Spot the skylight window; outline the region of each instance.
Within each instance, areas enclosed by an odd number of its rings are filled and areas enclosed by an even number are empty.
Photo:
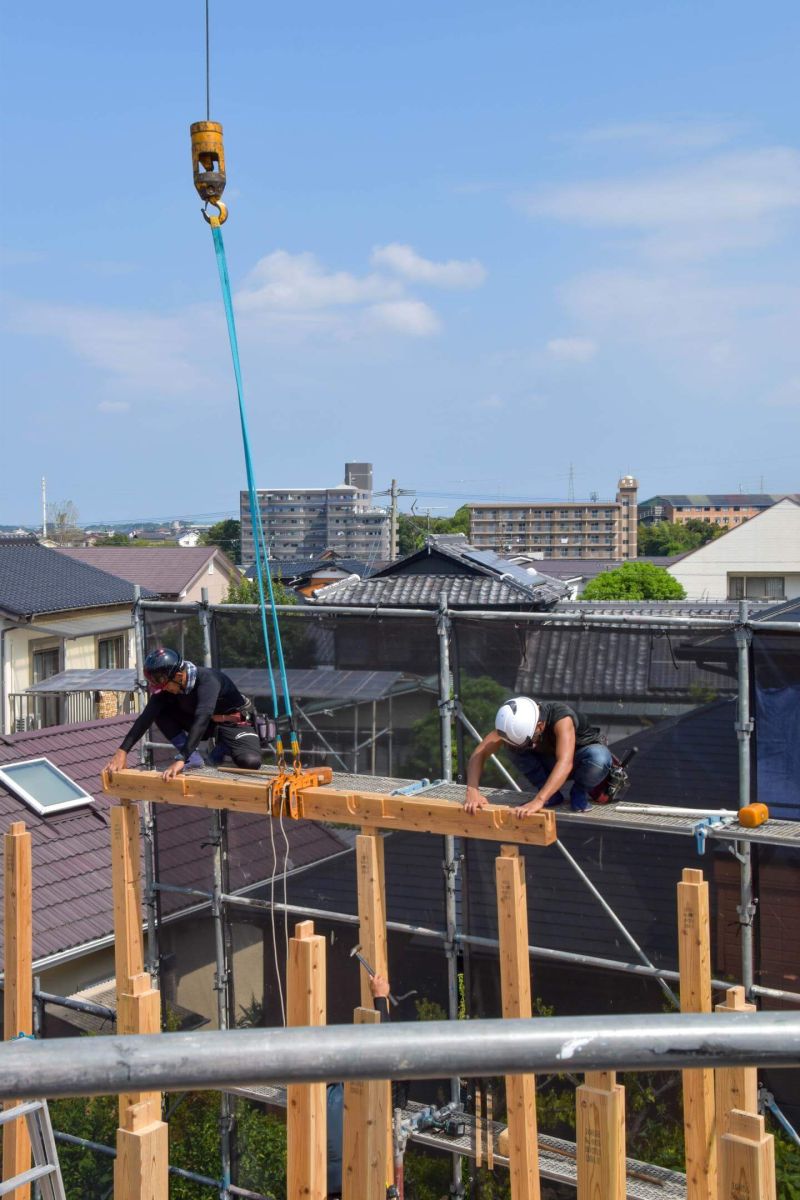
[[[93,801],[93,797],[76,784],[70,777],[45,758],[40,758],[23,762],[6,764],[0,768],[0,782],[37,814],[42,817],[87,805]]]

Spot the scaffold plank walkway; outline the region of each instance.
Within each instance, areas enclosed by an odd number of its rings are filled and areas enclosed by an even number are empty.
[[[626,1200],[687,1200],[685,1175],[628,1157],[626,1161]],[[577,1185],[576,1143],[539,1133],[538,1138],[540,1176],[553,1182]],[[465,1131],[462,1137],[451,1137],[435,1130],[411,1131],[410,1141],[441,1151],[454,1153],[475,1160],[475,1117],[470,1113],[460,1113],[459,1118],[464,1121]],[[286,1089],[279,1085],[249,1086],[229,1089],[230,1094],[278,1108],[286,1107]],[[426,1106],[412,1101],[402,1110],[403,1118],[411,1118]],[[494,1166],[508,1169],[509,1159],[494,1150]],[[502,1123],[493,1121],[490,1126],[495,1145],[499,1134],[506,1128]],[[481,1123],[485,1138],[489,1125],[484,1119]]]

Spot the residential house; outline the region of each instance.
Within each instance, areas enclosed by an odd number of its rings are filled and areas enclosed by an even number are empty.
[[[345,579],[365,579],[388,564],[383,560],[371,564],[361,559],[340,557],[334,550],[329,550],[319,556],[302,559],[270,559],[270,571],[273,579],[279,580],[287,587],[299,594],[307,597],[322,588]],[[244,572],[249,579],[254,579],[256,574],[255,564],[251,564]]]
[[[240,572],[223,551],[216,546],[177,546],[140,547],[128,546],[59,548],[58,552],[71,560],[93,566],[142,587],[162,599],[184,602],[200,602],[202,589],[206,589],[210,603],[220,603],[226,598],[230,584],[242,578]]]
[[[98,715],[99,694],[93,692],[69,701],[56,694],[40,700],[28,695],[29,688],[66,669],[120,668],[133,662],[132,607],[135,595],[132,583],[42,545],[32,538],[0,538],[0,727],[4,731],[51,725]],[[143,595],[154,595],[144,588]]]
[[[671,564],[668,571],[684,586],[689,600],[718,599],[724,598],[780,601],[800,597],[800,503],[794,498],[786,497],[759,512],[745,523],[728,530],[724,535],[680,557]]]

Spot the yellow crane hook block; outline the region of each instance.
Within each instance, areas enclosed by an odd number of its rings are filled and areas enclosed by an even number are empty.
[[[749,828],[754,828],[759,826],[766,822],[769,818],[769,811],[766,805],[760,802],[756,802],[748,805],[740,809],[738,815],[739,824],[744,827]]]
[[[223,223],[227,217],[227,208],[220,200],[226,184],[226,177],[222,127],[220,123],[206,120],[193,123],[190,127],[194,184],[199,195],[206,205],[211,204],[219,210],[219,224]]]

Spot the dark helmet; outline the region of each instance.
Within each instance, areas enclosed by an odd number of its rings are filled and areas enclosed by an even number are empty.
[[[182,665],[181,655],[174,649],[163,647],[158,647],[147,655],[144,664],[144,675],[148,682],[158,687],[162,687],[171,680]]]

